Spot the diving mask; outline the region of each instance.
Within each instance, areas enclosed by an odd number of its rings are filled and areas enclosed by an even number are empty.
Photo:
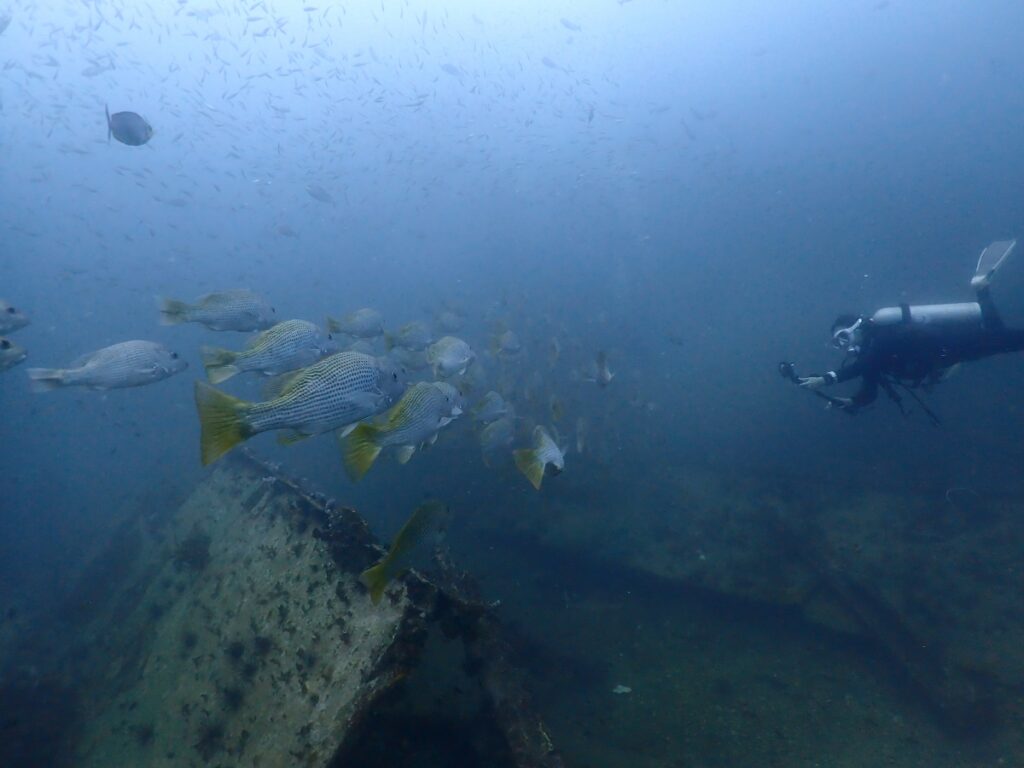
[[[863,318],[859,318],[849,327],[837,329],[833,334],[832,346],[850,353],[855,353],[859,351],[863,333],[861,329]]]

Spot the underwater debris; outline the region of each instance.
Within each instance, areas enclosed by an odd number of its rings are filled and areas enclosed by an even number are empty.
[[[140,546],[137,561],[106,586],[120,610],[114,624],[106,614],[95,616],[83,632],[104,631],[103,646],[76,652],[86,673],[79,699],[92,702],[88,715],[65,725],[74,764],[87,768],[148,762],[154,755],[173,762],[233,766],[251,765],[254,753],[268,764],[301,764],[316,768],[345,764],[343,757],[370,733],[387,731],[387,707],[413,685],[436,684],[435,670],[413,677],[412,672],[436,660],[424,651],[429,636],[438,630],[461,644],[474,688],[475,714],[442,718],[437,733],[454,734],[491,768],[561,768],[561,762],[532,706],[522,676],[501,636],[501,625],[478,596],[466,573],[453,578],[447,565],[444,585],[432,582],[413,569],[389,590],[390,599],[373,607],[357,577],[384,554],[359,514],[307,494],[293,481],[279,477],[271,494],[263,481],[270,469],[241,453],[226,458],[167,522],[171,550]],[[427,753],[437,741],[428,738],[409,748]],[[147,609],[157,601],[166,608],[154,619]],[[173,577],[182,568],[191,572],[189,579]],[[139,712],[134,720],[125,721],[125,712]]]

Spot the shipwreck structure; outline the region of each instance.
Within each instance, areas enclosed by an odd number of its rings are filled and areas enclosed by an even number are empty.
[[[496,617],[473,594],[468,578],[440,559],[443,584],[412,571],[390,586],[384,600],[374,607],[357,576],[383,553],[362,518],[352,509],[334,507],[245,453],[224,460],[171,517],[130,519],[82,577],[66,603],[67,645],[53,651],[51,668],[15,683],[17,660],[7,659],[7,694],[12,710],[51,690],[53,715],[30,718],[35,734],[19,733],[19,723],[7,727],[15,760],[86,766],[350,766],[387,764],[405,749],[458,749],[461,763],[514,768],[556,768],[562,764],[510,658]]]

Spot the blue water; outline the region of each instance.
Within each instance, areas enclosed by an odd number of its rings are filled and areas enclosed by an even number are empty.
[[[6,605],[56,605],[69,577],[132,509],[172,510],[202,477],[192,385],[201,376],[200,344],[240,347],[245,335],[159,325],[156,296],[190,299],[212,290],[246,286],[269,297],[280,316],[321,320],[368,305],[382,311],[389,329],[457,306],[492,387],[500,367],[486,354],[497,319],[524,341],[514,373],[542,394],[517,404],[524,415],[550,425],[549,398],[563,401],[567,415],[556,426],[570,442],[577,417],[589,420],[588,452],[567,454],[565,472],[580,486],[613,480],[618,493],[666,468],[687,467],[939,494],[953,485],[1019,494],[1022,360],[1014,355],[973,364],[928,398],[944,424],[934,429],[920,413],[905,419],[885,398],[854,419],[832,411],[779,379],[775,364],[789,358],[803,371],[827,370],[840,362],[826,342],[836,314],[898,304],[967,300],[976,256],[990,241],[1024,235],[1024,67],[1018,50],[1024,7],[1014,2],[644,2],[368,3],[62,2],[13,2],[0,42],[0,295],[33,318],[14,338],[29,350],[29,362],[0,375],[0,595]],[[560,478],[548,477],[540,496],[513,472],[485,468],[466,418],[407,466],[384,460],[357,486],[345,478],[334,441],[325,436],[285,449],[261,435],[250,446],[338,500],[364,510],[388,532],[427,493],[472,511],[482,498],[535,506]],[[187,373],[129,391],[30,393],[24,368],[58,366],[101,346],[135,337],[163,342],[189,359]],[[157,133],[143,148],[107,141],[103,105],[144,115]],[[997,276],[994,294],[1008,323],[1024,323],[1024,268],[1018,253]],[[574,374],[605,349],[617,378],[603,390]],[[259,387],[249,378],[225,388],[253,398]],[[551,337],[563,347],[558,366],[546,362]],[[310,183],[326,189],[334,203],[313,199]]]

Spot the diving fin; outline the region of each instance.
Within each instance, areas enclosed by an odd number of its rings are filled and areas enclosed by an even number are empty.
[[[1015,246],[1017,240],[995,241],[984,249],[979,258],[975,274],[971,281],[971,287],[977,291],[988,287],[992,277],[996,271],[1004,262]]]

